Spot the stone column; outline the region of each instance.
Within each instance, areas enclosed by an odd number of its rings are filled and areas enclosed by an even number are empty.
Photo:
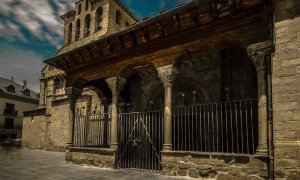
[[[252,63],[256,69],[257,73],[258,103],[258,137],[258,143],[257,154],[261,154],[266,155],[268,152],[268,135],[267,114],[267,81],[266,60],[267,56],[271,51],[271,44],[269,41],[265,42],[264,42],[248,46],[248,53],[251,59]]]
[[[126,82],[126,80],[122,78],[118,77],[114,77],[112,78],[106,79],[106,81],[111,90],[112,94],[111,114],[111,148],[113,149],[117,149],[118,147],[118,141],[117,137],[118,133],[117,131],[118,125],[118,119],[119,101],[119,95],[122,89]]]
[[[80,97],[82,91],[79,89],[72,87],[68,87],[70,88],[66,88],[65,92],[69,99],[69,115],[68,130],[67,145],[65,146],[69,147],[73,147],[74,145],[74,133],[75,115],[75,107],[77,98]]]
[[[44,107],[46,105],[45,101],[46,95],[46,79],[42,78],[40,80],[40,96],[39,105],[40,107]]]
[[[172,87],[175,75],[177,73],[177,69],[173,66],[175,65],[168,65],[166,66],[157,68],[158,74],[158,75],[163,83],[164,87],[165,94],[164,111],[164,138],[163,151],[171,151],[172,149]]]

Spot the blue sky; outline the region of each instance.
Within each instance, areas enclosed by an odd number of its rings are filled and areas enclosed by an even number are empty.
[[[77,0],[0,0],[0,77],[10,78],[13,77],[18,83],[23,80],[27,80],[30,87],[35,91],[39,91],[39,80],[40,72],[44,65],[43,60],[52,57],[60,47],[62,43],[63,29],[63,22],[60,18],[60,16],[73,9]],[[185,2],[189,2],[192,0],[122,0],[135,14],[139,18],[150,17],[156,15],[163,10],[168,10],[173,8],[177,5]]]

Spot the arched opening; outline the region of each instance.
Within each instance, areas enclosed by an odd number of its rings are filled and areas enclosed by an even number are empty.
[[[95,31],[98,31],[102,29],[102,23],[103,9],[102,7],[99,7],[96,11],[95,26]]]
[[[68,27],[68,31],[67,42],[68,44],[72,42],[72,33],[73,29],[72,31],[73,26],[72,28],[72,23],[70,23]]]
[[[81,14],[81,4],[78,5],[78,9],[77,13],[78,15]]]
[[[111,116],[109,112],[109,107],[111,103],[111,93],[109,88],[107,84],[104,79],[97,79],[99,80],[90,81],[84,84],[80,98],[76,99],[75,112],[74,137],[74,147],[96,147],[109,148],[111,140]]]
[[[116,13],[116,20],[115,18],[116,23],[120,25],[121,23],[121,14],[119,10],[117,10]]]
[[[86,0],[85,5],[85,11],[88,11],[89,7],[89,0]]]
[[[76,29],[75,36],[75,40],[78,40],[80,37],[80,31],[81,25],[80,24],[80,20],[79,18],[76,22]]]
[[[85,32],[84,30],[85,34],[84,32],[85,36],[87,36],[91,33],[90,32],[91,18],[90,15],[87,15],[85,18]]]

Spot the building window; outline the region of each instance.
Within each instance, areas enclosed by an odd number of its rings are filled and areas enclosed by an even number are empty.
[[[5,129],[13,129],[14,127],[14,119],[12,118],[5,118],[4,130]]]
[[[78,15],[81,14],[81,4],[79,4],[78,7]]]
[[[89,0],[86,0],[85,7],[85,11],[88,11],[89,7]]]
[[[127,28],[130,24],[129,23],[129,22],[126,22],[125,26],[126,25]]]
[[[90,33],[90,29],[91,19],[90,15],[87,15],[85,18],[85,36],[88,36]]]
[[[117,24],[121,24],[121,15],[120,11],[117,10],[116,13],[116,22]]]
[[[70,23],[68,27],[68,38],[67,42],[70,43],[71,43],[72,39],[72,23]]]
[[[76,29],[75,40],[78,40],[80,36],[80,20],[79,18],[76,22]]]
[[[30,96],[30,91],[27,89],[23,91],[23,94],[26,96]]]
[[[99,7],[96,12],[96,20],[95,31],[101,30],[102,28],[102,22],[103,8],[101,7]]]
[[[15,114],[15,105],[14,104],[6,103],[6,107],[4,111],[5,111],[4,114],[7,115],[11,115]]]
[[[59,78],[56,78],[54,81],[55,90],[56,89],[63,89],[64,87],[64,80]]]
[[[7,91],[14,93],[15,93],[15,87],[12,85],[11,85],[7,87]]]

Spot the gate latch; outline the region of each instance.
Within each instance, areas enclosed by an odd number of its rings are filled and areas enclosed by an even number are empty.
[[[131,142],[133,142],[133,147],[137,147],[138,145],[142,140],[140,138],[138,139],[128,140]]]

